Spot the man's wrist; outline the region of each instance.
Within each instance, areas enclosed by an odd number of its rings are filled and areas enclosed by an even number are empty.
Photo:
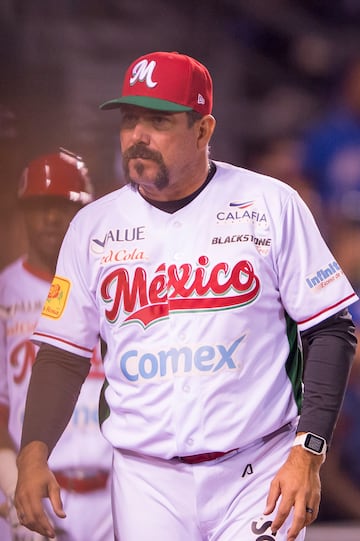
[[[327,443],[325,439],[321,436],[311,432],[305,432],[297,434],[293,443],[293,447],[301,446],[304,450],[313,455],[321,456],[324,462],[326,456],[327,448]]]
[[[17,457],[17,465],[19,469],[22,465],[23,461],[27,461],[30,457],[32,462],[36,462],[47,463],[48,457],[48,446],[44,442],[40,441],[32,441],[23,447],[19,453]]]

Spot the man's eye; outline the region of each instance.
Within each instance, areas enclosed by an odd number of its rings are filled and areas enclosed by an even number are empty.
[[[153,116],[152,121],[155,126],[164,126],[168,124],[169,122],[169,118],[166,116],[158,115],[160,116]]]
[[[136,122],[136,115],[126,114],[122,116],[121,121],[122,126],[130,126],[135,124]]]

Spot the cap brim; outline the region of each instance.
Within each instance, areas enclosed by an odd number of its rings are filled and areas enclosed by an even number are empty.
[[[182,112],[191,111],[193,108],[172,102],[155,98],[150,97],[138,96],[126,96],[117,98],[107,101],[101,105],[100,104],[100,109],[106,110],[111,109],[120,108],[123,104],[133,105],[149,109],[157,110],[161,111],[178,112]]]

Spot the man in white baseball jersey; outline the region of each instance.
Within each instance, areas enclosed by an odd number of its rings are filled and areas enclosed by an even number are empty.
[[[54,275],[58,253],[65,233],[71,220],[79,209],[92,200],[92,188],[83,162],[72,153],[62,152],[41,156],[31,161],[22,175],[19,191],[19,203],[23,213],[28,239],[28,253],[5,268],[0,275],[1,338],[0,345],[0,486],[8,499],[6,514],[11,527],[11,540],[26,541],[38,539],[37,534],[19,524],[12,502],[17,479],[16,452],[20,445],[26,393],[37,348],[29,339],[35,327]],[[104,378],[101,356],[97,348],[93,357],[89,376],[81,391],[78,402],[70,422],[52,455],[50,462],[62,491],[64,506],[67,517],[64,521],[55,515],[51,517],[59,541],[113,541],[113,533],[110,500],[110,475],[112,448],[100,433],[98,419],[98,397]],[[52,285],[50,296],[56,294],[56,286]]]
[[[276,180],[209,158],[209,143],[215,127],[212,111],[212,80],[206,67],[191,57],[177,53],[155,52],[136,59],[126,71],[121,96],[102,105],[104,109],[120,108],[120,142],[127,185],[82,209],[71,223],[60,252],[55,279],[33,339],[41,343],[30,384],[20,452],[16,507],[22,524],[51,537],[54,532],[43,510],[41,496],[48,496],[58,517],[63,513],[58,484],[46,462],[76,402],[76,395],[87,373],[91,352],[100,335],[107,347],[104,363],[106,381],[101,404],[102,432],[114,447],[112,502],[116,540],[125,541],[234,541],[297,540],[304,540],[305,527],[317,517],[320,499],[319,472],[336,422],[356,341],[347,307],[358,298],[324,242],[307,207],[292,188]],[[303,370],[299,331],[308,344],[303,388]],[[40,397],[39,390],[44,379],[50,382]],[[37,477],[30,482],[30,471],[36,465]]]

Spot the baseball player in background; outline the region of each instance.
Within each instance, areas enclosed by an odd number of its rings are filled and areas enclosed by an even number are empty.
[[[22,176],[18,196],[23,213],[28,239],[28,253],[5,268],[0,275],[1,340],[0,351],[0,487],[7,497],[7,506],[1,507],[8,520],[11,532],[8,539],[27,541],[38,539],[35,533],[19,524],[13,502],[17,478],[16,453],[19,449],[27,388],[37,348],[29,339],[35,327],[54,275],[58,251],[69,223],[79,209],[92,200],[92,188],[83,162],[77,157],[66,152],[41,156],[29,163]],[[111,466],[112,448],[100,433],[98,419],[98,397],[104,378],[102,363],[99,348],[95,348],[89,376],[81,391],[73,416],[51,457],[51,465],[61,489],[67,519],[61,520],[56,516],[50,516],[59,541],[113,541],[113,533],[110,500],[110,482],[109,473]],[[56,286],[52,285],[49,297],[56,293]],[[41,386],[46,386],[48,382],[43,381]]]
[[[209,143],[216,124],[212,113],[212,80],[206,67],[190,56],[157,51],[134,60],[126,72],[120,97],[102,104],[103,109],[120,109],[120,144],[127,185],[83,208],[72,221],[62,244],[53,285],[32,338],[41,345],[32,373],[18,462],[19,474],[15,500],[20,521],[30,528],[50,537],[55,533],[44,512],[42,498],[47,495],[57,516],[64,516],[58,483],[47,461],[75,405],[77,392],[87,375],[91,353],[100,336],[108,348],[103,361],[106,380],[101,398],[102,432],[114,448],[112,495],[115,536],[119,541],[227,541],[304,540],[305,527],[317,518],[320,499],[319,471],[331,441],[356,343],[353,324],[347,307],[358,299],[340,266],[327,247],[306,205],[291,187],[274,179],[209,158]],[[304,381],[300,335],[308,342]]]

